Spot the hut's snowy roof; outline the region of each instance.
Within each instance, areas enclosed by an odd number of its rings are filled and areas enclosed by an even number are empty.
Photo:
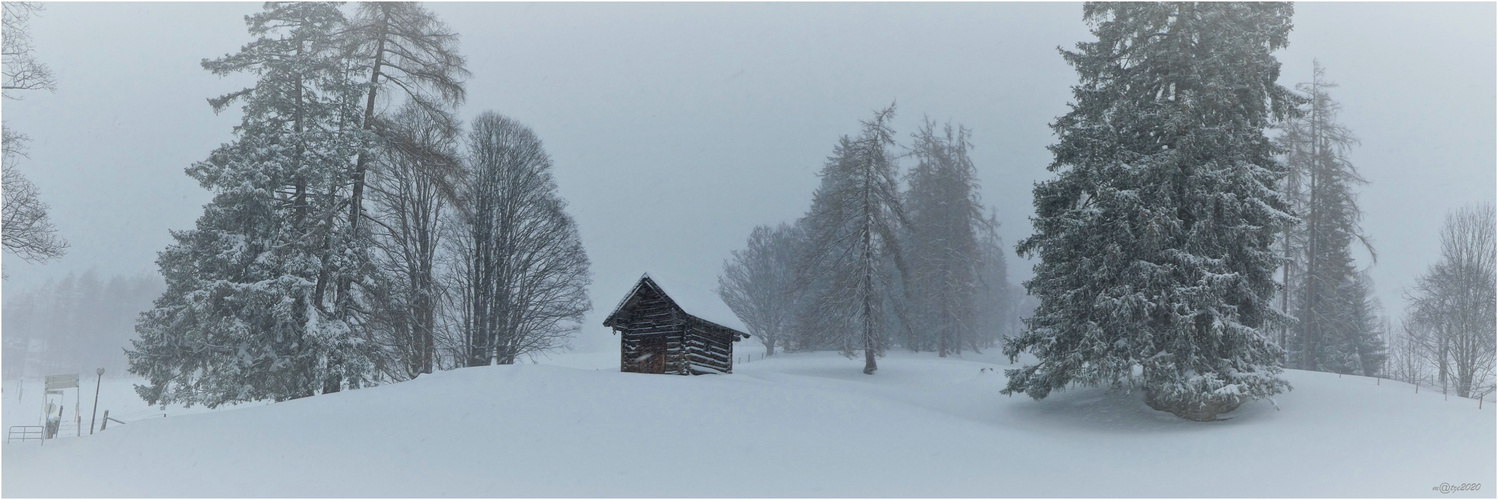
[[[687,314],[747,334],[747,329],[737,316],[721,299],[718,294],[713,291],[691,286],[692,282],[654,272],[644,274],[636,285],[616,306],[609,316],[614,317],[643,284],[646,277],[652,282]]]

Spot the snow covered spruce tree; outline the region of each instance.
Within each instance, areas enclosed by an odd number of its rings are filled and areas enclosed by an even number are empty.
[[[1350,131],[1335,120],[1340,107],[1327,92],[1336,85],[1325,80],[1323,67],[1315,62],[1312,81],[1296,86],[1309,99],[1301,116],[1285,122],[1278,142],[1284,150],[1289,172],[1283,186],[1285,194],[1302,223],[1288,229],[1278,244],[1287,257],[1282,274],[1286,287],[1281,298],[1281,310],[1298,318],[1282,345],[1289,350],[1290,365],[1301,369],[1373,376],[1379,370],[1385,355],[1372,302],[1370,278],[1359,270],[1353,254],[1354,245],[1360,244],[1372,255],[1377,256],[1359,224],[1362,216],[1353,187],[1367,182],[1347,158],[1347,150],[1357,142]]]
[[[454,277],[459,302],[457,312],[467,366],[514,363],[520,355],[564,348],[591,306],[586,291],[591,281],[588,261],[574,220],[566,212],[551,171],[551,159],[532,130],[512,119],[487,111],[476,118],[469,133],[465,176],[459,187],[462,203],[452,240],[456,262]]]
[[[1070,112],[1051,125],[1060,141],[1052,146],[1054,177],[1035,186],[1035,233],[1018,244],[1019,254],[1040,256],[1035,276],[1025,285],[1041,302],[1022,335],[1006,343],[1005,352],[1012,360],[1028,350],[1039,362],[1011,371],[1005,393],[1021,392],[1038,399],[1071,383],[1117,387],[1142,386],[1149,406],[1192,420],[1212,420],[1247,400],[1269,396],[1289,388],[1279,376],[1281,351],[1266,331],[1286,318],[1271,305],[1279,259],[1271,247],[1277,231],[1293,221],[1275,185],[1285,172],[1264,132],[1272,119],[1290,115],[1299,99],[1276,83],[1280,65],[1270,52],[1286,46],[1293,9],[1289,3],[1087,3],[1083,14],[1097,40],[1061,53],[1080,75]]]
[[[961,127],[954,131],[949,123],[939,134],[932,122],[928,121],[913,137],[912,153],[918,162],[907,176],[909,186],[904,203],[909,219],[905,249],[908,253],[910,312],[912,338],[906,339],[907,349],[936,351],[940,357],[960,353],[965,346],[977,352],[977,299],[982,289],[981,276],[983,261],[979,244],[979,235],[987,224],[979,197],[975,166],[968,155],[970,131]]]
[[[284,400],[358,386],[370,370],[362,340],[335,308],[328,284],[339,277],[335,270],[353,268],[345,259],[358,253],[345,233],[338,231],[347,202],[349,160],[369,145],[368,136],[358,129],[357,100],[365,88],[356,82],[344,56],[343,16],[335,3],[266,3],[262,12],[246,17],[250,33],[257,38],[237,52],[202,64],[217,76],[243,72],[259,76],[254,86],[208,100],[216,112],[243,102],[243,118],[232,140],[186,171],[215,195],[192,230],[172,231],[175,242],[160,253],[157,261],[168,289],[137,322],[138,339],[127,353],[131,372],[149,380],[136,389],[148,403],[218,404],[265,399]]]
[[[719,279],[718,293],[724,302],[766,348],[766,356],[774,356],[777,345],[786,341],[787,333],[798,295],[795,287],[796,229],[788,224],[783,223],[774,228],[763,225],[755,227],[751,232],[745,249],[733,251],[730,259],[726,261]]]
[[[876,358],[883,355],[887,342],[884,326],[887,299],[894,285],[887,261],[894,260],[897,269],[905,269],[896,237],[906,219],[899,199],[896,166],[891,150],[894,132],[887,126],[895,111],[892,104],[864,123],[862,133],[856,138],[842,137],[821,171],[821,184],[814,194],[811,207],[804,220],[808,239],[799,275],[806,281],[821,279],[824,286],[798,288],[808,289],[807,306],[798,316],[804,319],[802,327],[820,330],[834,337],[843,354],[851,358],[861,352],[865,360],[864,374],[873,374],[877,369]]]

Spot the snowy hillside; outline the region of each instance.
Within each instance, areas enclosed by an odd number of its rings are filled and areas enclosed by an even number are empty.
[[[279,403],[163,418],[136,411],[136,420],[89,437],[4,445],[3,496],[583,496],[671,497],[882,496],[1441,496],[1431,488],[1446,483],[1482,482],[1484,490],[1456,495],[1491,497],[1495,482],[1495,410],[1395,382],[1294,371],[1286,375],[1296,390],[1277,398],[1278,411],[1268,402],[1249,403],[1222,422],[1194,423],[1148,409],[1139,396],[1088,389],[1068,390],[1041,401],[999,395],[1004,379],[997,355],[949,359],[892,352],[875,377],[859,374],[860,364],[831,353],[789,354],[737,366],[734,375],[686,377],[619,373],[608,356],[577,357],[564,365],[497,366],[443,372],[399,384]]]

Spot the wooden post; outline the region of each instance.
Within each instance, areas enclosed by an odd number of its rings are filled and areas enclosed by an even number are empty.
[[[94,432],[94,427],[97,417],[97,406],[102,378],[103,368],[98,368],[96,373],[98,377],[96,380],[96,392],[91,419],[91,436]]]
[[[101,425],[99,429],[101,432],[107,428],[107,424],[109,420],[109,411],[105,409],[104,416],[104,421],[102,425]]]

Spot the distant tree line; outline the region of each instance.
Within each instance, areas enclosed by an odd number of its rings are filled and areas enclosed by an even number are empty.
[[[255,85],[208,100],[216,113],[237,105],[244,113],[232,139],[186,171],[214,196],[193,229],[171,232],[175,241],[157,259],[167,288],[135,325],[139,337],[128,352],[131,371],[148,379],[136,389],[148,403],[218,404],[260,399],[284,400],[407,379],[439,369],[513,362],[523,355],[563,348],[588,309],[589,262],[551,174],[552,164],[540,141],[528,127],[493,112],[482,113],[466,130],[455,113],[465,98],[465,59],[457,52],[458,35],[418,3],[372,2],[354,6],[317,2],[270,2],[245,20],[252,40],[237,52],[201,63],[216,75],[245,73],[257,76]]]
[[[858,135],[841,137],[820,173],[821,183],[806,214],[795,222],[754,228],[743,250],[736,250],[726,262],[719,280],[720,296],[764,345],[767,352],[832,349],[851,357],[862,355],[865,373],[875,373],[878,358],[891,346],[948,356],[992,347],[1016,330],[1020,293],[1007,279],[1005,253],[997,233],[997,217],[983,207],[976,167],[967,153],[972,147],[968,129],[926,121],[907,146],[900,146],[891,127],[894,105],[876,112]],[[914,162],[900,183],[901,158]]]
[[[126,359],[122,354],[134,336],[134,324],[140,312],[149,308],[152,300],[164,290],[160,277],[153,273],[131,275],[102,276],[95,270],[91,269],[80,274],[69,273],[61,279],[48,280],[32,290],[8,290],[0,316],[3,320],[3,360],[4,378],[8,380],[23,376],[40,376],[63,373],[90,373],[97,368],[105,368],[108,373],[116,375],[125,373]]]
[[[1280,188],[1300,222],[1284,229],[1277,246],[1283,255],[1279,309],[1295,320],[1279,328],[1279,343],[1285,347],[1285,365],[1292,368],[1398,379],[1411,383],[1432,385],[1460,397],[1484,397],[1494,389],[1495,331],[1494,209],[1491,205],[1464,207],[1449,213],[1440,232],[1441,255],[1406,293],[1410,303],[1401,323],[1384,319],[1366,268],[1358,267],[1353,251],[1361,247],[1375,264],[1378,255],[1360,224],[1363,216],[1354,187],[1368,183],[1347,156],[1357,138],[1336,119],[1341,108],[1328,92],[1337,85],[1326,80],[1324,66],[1314,62],[1312,81],[1296,86],[1304,99],[1298,115],[1281,123],[1281,133],[1276,140],[1288,170]]]

